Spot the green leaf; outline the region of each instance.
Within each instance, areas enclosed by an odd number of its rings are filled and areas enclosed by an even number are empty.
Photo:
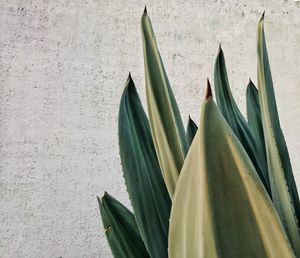
[[[257,146],[253,135],[246,121],[240,111],[232,95],[229,84],[228,79],[224,55],[221,46],[215,63],[214,72],[214,78],[216,97],[217,103],[225,119],[245,149],[254,165],[259,176],[267,190],[270,194],[270,186],[267,169],[266,163],[263,157],[264,153]]]
[[[251,129],[253,133],[257,148],[259,148],[259,152],[262,156],[261,157],[262,163],[264,166],[266,172],[267,170],[267,161],[265,145],[264,136],[261,118],[261,113],[259,101],[258,91],[257,89],[251,80],[250,80],[248,85],[247,88],[246,94],[247,106],[247,117],[249,126]],[[268,184],[269,188],[270,190],[270,184],[269,186]],[[268,179],[268,183],[269,185],[269,181]]]
[[[133,213],[113,197],[106,193],[105,193],[101,200],[98,197],[99,206],[103,224],[105,231],[106,236],[110,246],[112,252],[115,258],[141,258],[145,258],[149,257],[146,249],[141,237],[136,223],[134,217]]]
[[[288,152],[284,137],[280,125],[275,97],[266,44],[264,32],[264,17],[263,15],[258,24],[258,42],[257,46],[258,62],[258,87],[262,121],[267,155],[267,160],[271,186],[272,199],[289,237],[297,256],[300,256],[300,239],[298,227],[299,227],[299,218],[300,212],[299,199]]]
[[[250,127],[251,128],[256,140],[259,139],[259,144],[256,145],[259,145],[264,151],[261,152],[264,152],[265,154],[265,147],[263,129],[262,125],[261,116],[261,112],[260,108],[258,91],[257,89],[251,80],[250,80],[246,91],[247,111],[247,115],[248,123]]]
[[[235,257],[252,258],[288,258],[295,257],[285,232],[270,199],[261,182],[249,157],[211,98],[209,98],[203,105],[201,113],[200,125],[185,161],[176,187],[171,210],[169,240],[169,257],[176,258],[231,258]]]
[[[189,146],[190,146],[196,133],[198,128],[196,124],[191,118],[189,115],[189,119],[186,132],[188,142]]]
[[[133,81],[129,75],[121,100],[119,112],[119,142],[121,162],[126,185],[140,232],[151,257],[167,257],[169,218],[171,206],[171,202],[160,168],[156,154],[147,117],[144,111]]]
[[[141,24],[143,39],[144,58],[147,100],[149,117],[151,130],[159,162],[169,194],[172,199],[178,177],[180,171],[188,149],[188,145],[182,120],[165,70],[161,58],[157,45],[156,39],[152,27],[151,22],[146,12],[142,15]]]

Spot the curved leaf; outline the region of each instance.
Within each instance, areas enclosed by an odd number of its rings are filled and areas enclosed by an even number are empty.
[[[143,40],[144,57],[145,73],[148,110],[151,130],[159,162],[168,191],[172,199],[179,173],[186,155],[188,148],[185,132],[181,117],[165,70],[159,53],[155,36],[152,27],[151,22],[146,12],[144,12],[141,21]]]
[[[115,258],[126,258],[130,257],[133,258],[150,257],[148,254],[139,232],[137,225],[135,221],[133,213],[129,210],[123,205],[111,196],[109,194],[105,193],[101,200],[98,198],[99,205],[103,224],[105,231],[106,236],[110,246],[112,252]]]
[[[266,163],[263,158],[263,154],[259,148],[257,148],[255,140],[253,135],[246,121],[240,111],[232,95],[229,84],[228,80],[226,67],[224,55],[221,46],[215,63],[214,72],[214,78],[216,97],[217,103],[225,119],[234,132],[237,137],[245,149],[254,165],[258,174],[267,190],[270,194],[270,186],[267,169]]]
[[[203,105],[201,113],[200,125],[194,140],[185,161],[176,187],[171,210],[169,240],[169,257],[176,258],[231,258],[235,257],[252,258],[288,258],[295,257],[285,232],[270,199],[257,174],[250,159],[233,132],[226,122],[211,98],[209,98]]]
[[[300,239],[298,226],[299,226],[300,207],[298,194],[292,170],[288,152],[284,137],[280,125],[274,91],[267,50],[264,32],[264,14],[258,23],[258,41],[257,45],[258,63],[258,82],[259,96],[263,126],[267,157],[268,167],[271,185],[272,199],[289,237],[292,243],[294,249],[297,255],[300,256]]]
[[[187,138],[187,139],[189,146],[190,146],[196,133],[198,128],[196,124],[191,118],[189,115],[189,119],[186,132]]]
[[[156,154],[151,134],[148,120],[144,111],[133,81],[129,75],[121,100],[119,112],[119,142],[121,162],[126,185],[134,212],[139,229],[148,251],[152,257],[167,257],[168,232],[169,224],[169,217],[171,206],[171,201],[164,182]]]

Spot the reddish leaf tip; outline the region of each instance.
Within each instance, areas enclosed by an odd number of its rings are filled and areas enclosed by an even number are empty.
[[[212,92],[210,82],[208,78],[207,79],[207,83],[205,95],[205,100],[206,100],[212,97]]]

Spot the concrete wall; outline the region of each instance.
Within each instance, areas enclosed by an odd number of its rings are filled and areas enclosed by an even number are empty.
[[[98,257],[112,257],[100,221],[96,198],[106,190],[129,206],[123,181],[118,153],[117,134],[117,122],[118,104],[127,75],[130,70],[141,96],[145,102],[144,77],[141,37],[139,24],[145,1],[99,0],[53,0],[35,1],[13,0],[0,2],[0,142],[1,148],[0,167],[0,257],[10,258],[61,257],[65,258]],[[245,90],[249,76],[256,82],[256,25],[261,12],[266,9],[266,33],[279,110],[283,129],[286,137],[297,182],[300,187],[300,46],[300,9],[293,0],[211,1],[150,1],[146,2],[155,30],[163,59],[185,122],[189,114],[197,121],[206,77],[212,77],[214,61],[219,42],[223,47],[226,57],[230,82],[239,106],[245,111]]]

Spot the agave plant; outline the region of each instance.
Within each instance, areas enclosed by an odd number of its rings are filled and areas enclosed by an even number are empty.
[[[283,258],[300,257],[300,238],[299,231],[300,205],[287,148],[279,121],[264,32],[264,14],[259,21],[257,33],[257,64],[258,90],[251,80],[246,89],[247,103],[247,120],[243,117],[231,93],[226,68],[224,54],[220,46],[214,69],[214,84],[217,105],[214,101],[211,88],[208,80],[204,101],[202,105],[199,127],[189,118],[186,132],[159,53],[156,40],[149,17],[145,9],[141,22],[143,41],[148,117],[145,113],[132,78],[129,74],[121,100],[119,112],[119,146],[124,178],[133,210],[133,213],[106,192],[99,203],[106,236],[115,258],[141,258],[145,257],[160,258],[168,257],[173,258]]]

